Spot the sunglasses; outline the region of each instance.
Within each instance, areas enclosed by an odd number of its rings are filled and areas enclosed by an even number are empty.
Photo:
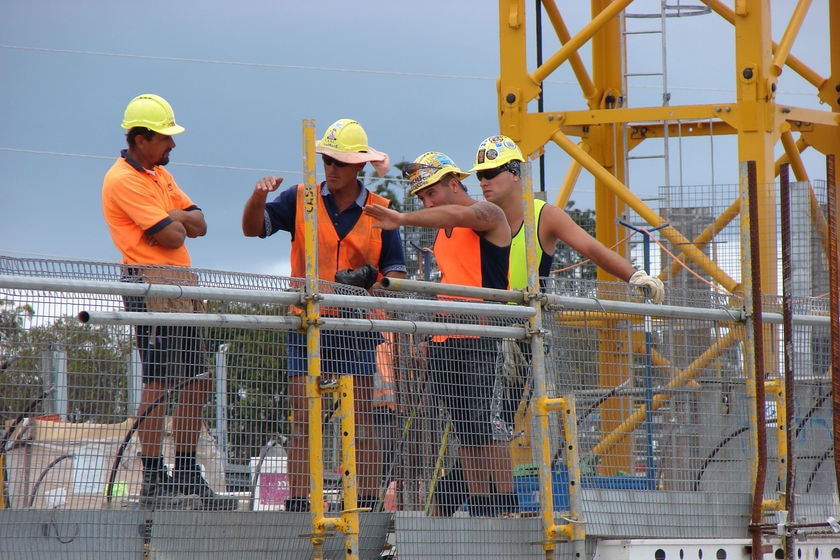
[[[479,180],[490,180],[494,178],[500,174],[505,171],[510,171],[509,164],[506,163],[500,167],[489,169],[477,171],[476,175]]]
[[[322,160],[324,165],[327,166],[333,165],[340,168],[343,168],[351,164],[344,162],[340,161],[327,155],[322,155]]]

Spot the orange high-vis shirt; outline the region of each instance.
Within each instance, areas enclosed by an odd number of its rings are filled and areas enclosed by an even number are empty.
[[[103,181],[102,194],[103,213],[114,243],[122,255],[122,262],[126,264],[146,264],[190,267],[191,260],[185,245],[173,249],[157,244],[149,245],[149,235],[158,232],[172,222],[167,212],[174,209],[189,210],[198,208],[177,185],[172,175],[161,166],[154,167],[154,173],[136,168],[121,156],[107,172]]]

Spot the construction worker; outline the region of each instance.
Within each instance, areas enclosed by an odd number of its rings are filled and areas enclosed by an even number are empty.
[[[475,172],[486,200],[500,207],[503,211],[512,233],[509,274],[510,289],[525,289],[528,285],[524,220],[522,170],[525,160],[520,149],[514,141],[504,135],[495,135],[485,139],[479,144],[471,172]],[[581,227],[562,209],[539,199],[534,199],[535,228],[539,247],[538,276],[542,278],[549,276],[553,262],[555,246],[562,241],[606,271],[640,289],[646,289],[646,294],[653,303],[662,303],[665,294],[662,280],[648,275],[644,270],[637,270],[623,257],[605,246]],[[524,390],[529,373],[530,357],[530,345],[521,341],[504,340],[502,344],[504,366],[516,374],[506,376],[510,398],[505,401],[506,406],[517,406],[521,398],[527,398]]]
[[[125,281],[161,283],[195,283],[196,275],[186,270],[192,263],[184,240],[205,235],[207,227],[202,211],[178,186],[165,167],[175,143],[172,137],[186,130],[176,123],[173,110],[166,100],[156,94],[143,94],[131,100],[125,109],[122,128],[126,130],[127,147],[105,175],[102,190],[103,213],[114,243],[121,253]],[[196,450],[202,422],[202,411],[212,387],[203,339],[198,328],[186,326],[136,326],[136,339],[142,363],[143,389],[137,415],[143,477],[140,494],[140,506],[151,508],[177,504],[182,496],[197,496],[200,509],[236,509],[236,498],[217,496],[203,476],[196,459]],[[171,475],[165,470],[162,443],[166,393],[175,386],[179,387],[178,403],[174,413],[172,433],[175,448],[174,469]],[[196,301],[159,298],[126,297],[125,304],[127,311],[200,311]]]
[[[522,201],[521,164],[525,162],[519,147],[509,137],[497,135],[484,139],[479,145],[471,173],[476,173],[485,199],[503,210],[513,234],[510,261],[510,289],[522,289],[527,287],[526,252],[524,224],[524,211]],[[661,280],[650,276],[643,270],[637,270],[623,257],[605,246],[581,227],[562,209],[535,198],[534,204],[536,228],[540,248],[539,277],[545,277],[549,275],[557,242],[562,241],[606,271],[640,289],[647,289],[647,295],[653,303],[662,303],[665,295],[664,286]]]
[[[364,205],[389,206],[390,200],[367,190],[357,178],[367,162],[371,164],[381,177],[390,169],[388,155],[369,146],[366,132],[356,120],[340,119],[331,125],[316,145],[315,152],[321,154],[326,180],[319,185],[318,216],[318,269],[321,280],[336,281],[337,273],[348,270],[361,271],[348,277],[369,280],[359,284],[370,290],[374,281],[383,276],[405,278],[406,269],[400,232],[386,232],[374,227],[374,220],[362,214]],[[358,507],[375,508],[378,500],[378,489],[381,473],[372,412],[373,381],[376,370],[376,346],[384,340],[379,333],[349,333],[321,334],[321,368],[324,375],[353,374],[354,398],[357,427]],[[267,196],[279,188],[283,177],[268,176],[259,180],[245,206],[242,219],[244,236],[265,238],[279,231],[291,232],[291,275],[297,278],[305,277],[304,185],[298,185],[282,191],[274,200],[267,202]],[[289,356],[288,383],[293,419],[288,458],[290,497],[286,503],[286,511],[308,511],[308,410],[306,396],[307,355],[304,333],[293,331],[287,334]]]
[[[388,208],[368,205],[364,213],[379,220],[383,229],[392,230],[402,226],[439,228],[432,248],[444,283],[505,290],[508,285],[508,264],[511,236],[509,227],[502,211],[495,205],[471,198],[462,182],[470,174],[462,172],[448,156],[439,152],[426,152],[406,167],[403,173],[409,182],[410,193],[419,197],[425,208],[414,212],[400,213]],[[454,433],[460,440],[459,453],[469,494],[468,503],[470,516],[490,516],[518,510],[517,496],[513,491],[511,458],[507,440],[496,437],[491,411],[494,385],[497,342],[492,338],[434,335],[429,346],[429,369],[435,394],[449,413]]]

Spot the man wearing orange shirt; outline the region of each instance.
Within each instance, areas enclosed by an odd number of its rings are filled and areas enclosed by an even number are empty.
[[[447,155],[439,152],[426,152],[404,168],[404,177],[408,180],[410,192],[421,200],[424,208],[413,212],[400,213],[385,207],[365,206],[364,213],[378,220],[382,229],[391,230],[407,225],[438,229],[433,248],[434,256],[441,273],[441,283],[496,289],[507,289],[511,232],[501,208],[485,201],[472,199],[462,182],[469,174],[461,171]],[[518,512],[518,497],[513,491],[511,458],[507,436],[494,416],[493,407],[497,342],[491,338],[466,336],[434,335],[428,349],[433,391],[450,416],[453,432],[460,440],[459,455],[469,496],[468,505],[470,516],[485,517]]]
[[[166,100],[154,94],[144,94],[133,99],[126,108],[122,128],[127,130],[127,147],[105,175],[102,190],[103,212],[114,243],[121,253],[125,281],[168,283],[194,283],[196,275],[186,270],[192,264],[184,240],[205,235],[207,228],[203,212],[178,186],[170,173],[164,169],[175,143],[172,137],[186,130],[175,122],[174,112]],[[204,478],[196,461],[196,449],[202,421],[201,413],[212,385],[200,329],[188,326],[136,326],[136,337],[143,368],[143,391],[137,413],[143,475],[140,497],[141,507],[155,508],[178,503],[186,496],[195,496],[200,509],[235,509],[236,499],[218,497]],[[198,302],[157,298],[125,297],[127,311],[199,311]],[[164,465],[162,441],[167,392],[178,388],[179,398],[173,419],[174,469],[170,476]]]

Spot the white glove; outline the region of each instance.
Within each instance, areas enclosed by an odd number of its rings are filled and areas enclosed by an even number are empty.
[[[629,284],[640,291],[645,297],[649,298],[652,303],[658,304],[664,302],[665,291],[663,282],[658,278],[650,276],[643,270],[638,270],[629,278]]]

